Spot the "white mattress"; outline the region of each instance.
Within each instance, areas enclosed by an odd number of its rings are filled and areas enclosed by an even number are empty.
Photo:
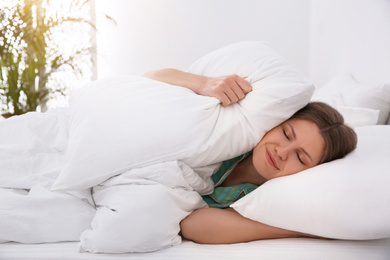
[[[141,259],[178,260],[189,259],[193,260],[208,259],[219,259],[223,260],[234,259],[263,259],[270,260],[274,259],[293,260],[322,260],[357,260],[361,259],[380,260],[386,260],[390,259],[390,238],[386,239],[365,241],[354,241],[326,240],[306,238],[292,238],[290,239],[282,239],[255,241],[247,243],[227,245],[201,245],[188,241],[184,241],[181,245],[161,250],[153,253],[133,254],[100,254],[78,253],[76,251],[77,242],[70,242],[47,244],[26,244],[12,243],[0,244],[0,260],[7,260],[15,259],[30,260],[34,259],[38,260],[53,259],[57,260],[66,259],[104,259]]]

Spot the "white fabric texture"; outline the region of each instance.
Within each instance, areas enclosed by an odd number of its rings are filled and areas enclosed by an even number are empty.
[[[354,78],[352,74],[344,74],[333,78],[315,91],[312,98],[313,101],[320,101],[325,102],[334,107],[337,108],[341,106],[344,107],[362,108],[378,110],[379,112],[378,120],[377,124],[386,124],[390,111],[390,83],[378,84],[369,84],[360,82]],[[354,114],[354,118],[359,117],[359,112]],[[369,120],[366,125],[370,125],[372,120]],[[348,111],[351,112],[346,116],[346,120],[352,111]],[[362,126],[361,121],[359,126]]]
[[[90,226],[95,210],[89,189],[78,192],[51,192],[51,187],[60,172],[61,160],[66,148],[68,127],[67,122],[67,109],[60,109],[42,113],[30,113],[20,116],[15,116],[0,122],[0,241],[12,241],[24,243],[35,243],[69,241],[78,241],[81,233]]]
[[[166,162],[131,170],[118,176],[114,177],[94,188],[93,196],[98,209],[92,223],[92,229],[84,232],[80,239],[79,252],[87,251],[95,253],[103,252],[108,253],[144,252],[154,251],[166,247],[181,244],[180,229],[179,222],[194,210],[208,206],[199,194],[211,193],[213,189],[213,183],[204,181],[189,167],[181,162],[174,161]]]
[[[378,123],[378,120],[380,111],[378,110],[366,108],[356,107],[340,106],[336,106],[337,110],[343,115],[345,124],[346,124],[353,128],[358,127],[370,125],[374,125]]]
[[[116,260],[121,259],[144,260],[237,260],[239,255],[240,259],[251,260],[257,260],[261,259],[270,260],[366,260],[388,260],[390,257],[390,238],[386,239],[361,241],[343,240],[330,240],[306,238],[287,238],[283,239],[277,239],[259,240],[245,243],[241,243],[221,245],[211,245],[199,244],[185,240],[180,245],[157,251],[148,253],[108,254],[98,254],[78,253],[74,250],[77,246],[77,242],[71,242],[43,244],[26,244],[14,243],[0,244],[0,251],[3,259],[12,260],[95,260]]]
[[[227,107],[222,107],[216,98],[200,96],[187,89],[140,77],[118,77],[98,81],[74,92],[70,99],[70,121],[69,142],[61,173],[54,186],[58,190],[81,190],[97,185],[111,177],[131,169],[150,165],[164,161],[181,160],[191,167],[196,168],[218,163],[249,151],[258,143],[266,132],[288,118],[296,111],[308,103],[314,88],[293,66],[260,42],[244,42],[225,47],[202,58],[189,70],[195,72],[195,67],[208,67],[205,71],[214,74],[234,72],[248,76],[253,89],[243,100]],[[222,63],[226,68],[233,67],[231,71],[210,69]]]
[[[42,113],[31,112],[20,116],[14,116],[1,122],[0,125],[0,163],[1,167],[0,178],[0,186],[14,188],[18,187],[27,189],[44,181],[56,179],[60,171],[62,156],[66,150],[68,139],[68,126],[67,122],[68,118],[66,109],[60,109]]]
[[[82,232],[90,227],[92,219],[96,211],[94,207],[86,201],[67,193],[50,191],[50,186],[43,184],[41,185],[36,185],[28,191],[21,189],[0,188],[0,240],[24,243],[43,243],[69,241],[78,241]]]
[[[274,179],[267,182],[251,193],[233,204],[232,207],[245,217],[267,224],[278,227],[330,238],[363,240],[390,237],[390,198],[389,187],[390,179],[388,162],[390,151],[390,126],[375,125],[356,128],[359,141],[356,150],[344,158],[320,165],[297,174]]]

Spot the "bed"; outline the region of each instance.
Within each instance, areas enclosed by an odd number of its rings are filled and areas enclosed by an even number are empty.
[[[108,259],[160,259],[164,260],[185,259],[195,260],[200,259],[236,259],[245,255],[245,259],[291,259],[295,260],[324,259],[350,260],[359,259],[370,259],[383,260],[388,259],[390,252],[389,246],[390,240],[386,239],[366,241],[337,241],[321,240],[300,238],[298,239],[284,239],[261,241],[256,241],[248,243],[229,245],[201,245],[188,241],[184,241],[181,245],[156,252],[146,253],[122,254],[84,254],[76,253],[77,242],[68,242],[49,244],[38,244],[34,245],[28,244],[10,243],[6,245],[0,245],[2,259],[10,260],[15,259],[56,259],[60,260],[64,259]]]
[[[70,109],[61,109],[37,115],[31,113],[28,128],[24,133],[23,150],[29,159],[29,149],[38,149],[41,157],[34,161],[23,161],[9,171],[21,173],[15,181],[4,173],[6,164],[2,164],[1,189],[2,209],[1,233],[9,235],[0,237],[0,259],[238,259],[390,259],[390,202],[386,161],[389,154],[390,94],[389,79],[386,73],[376,75],[376,82],[369,81],[358,66],[357,56],[337,57],[327,65],[344,64],[339,70],[321,70],[325,65],[317,60],[310,62],[315,67],[313,80],[321,87],[313,89],[311,84],[283,60],[271,53],[265,43],[256,41],[233,44],[206,55],[194,63],[188,71],[206,75],[224,75],[232,72],[251,76],[252,83],[262,86],[265,76],[256,72],[260,67],[273,77],[267,83],[281,88],[264,93],[271,99],[276,90],[284,97],[276,102],[261,102],[266,110],[274,109],[273,105],[278,104],[278,113],[272,113],[272,120],[264,114],[258,115],[246,110],[243,118],[262,117],[262,123],[248,125],[244,119],[233,125],[225,123],[227,118],[243,112],[238,108],[222,113],[216,101],[208,98],[194,101],[189,91],[174,87],[165,103],[158,103],[157,97],[161,98],[160,88],[155,82],[137,77],[109,79],[111,85],[114,79],[117,85],[130,81],[155,91],[156,108],[170,108],[161,112],[162,115],[174,110],[174,121],[183,121],[183,113],[194,113],[178,109],[171,104],[182,105],[194,102],[191,107],[201,106],[203,110],[179,125],[163,125],[164,118],[157,124],[163,133],[177,136],[181,132],[192,131],[190,140],[177,138],[177,144],[158,143],[162,147],[170,146],[170,157],[166,157],[167,150],[154,154],[155,161],[150,161],[150,150],[138,150],[133,154],[131,164],[120,165],[123,139],[117,127],[97,134],[93,130],[105,125],[121,125],[121,117],[94,117],[81,116],[92,109],[103,115],[102,100],[110,98],[105,91],[106,80],[93,83],[93,88],[84,88],[76,92]],[[200,245],[178,237],[177,222],[194,209],[204,206],[196,193],[208,193],[211,185],[206,180],[221,159],[235,156],[227,151],[218,151],[221,157],[211,156],[207,148],[183,150],[181,144],[186,142],[186,147],[215,146],[227,139],[209,140],[210,135],[222,136],[238,144],[240,154],[254,144],[271,127],[287,118],[291,113],[310,100],[324,101],[339,109],[348,123],[357,129],[362,144],[357,153],[336,163],[315,169],[316,175],[309,172],[271,182],[232,206],[246,217],[280,227],[332,238],[328,240],[309,238],[293,238],[258,241],[229,245]],[[127,225],[128,218],[140,219],[139,215],[119,206],[123,199],[114,195],[122,192],[121,187],[134,184],[157,188],[154,198],[163,197],[161,183],[169,188],[168,201],[175,201],[173,205],[149,200],[156,207],[172,207],[173,215],[160,215],[165,221],[155,245],[139,250],[127,246],[130,242],[142,247],[148,238],[148,229],[117,236],[117,231]],[[93,158],[103,158],[107,154],[118,152],[107,170],[98,164],[93,169],[93,178],[85,171],[86,161],[91,159],[81,147],[96,147]],[[154,164],[159,169],[169,169],[173,179],[181,179],[180,185],[158,179],[159,171],[155,179],[134,179],[131,174],[123,174],[125,169],[138,176],[143,176],[143,168],[155,173]],[[29,214],[8,215],[7,210],[24,203],[30,207]],[[230,134],[243,129],[254,129],[250,135],[233,138]],[[36,209],[47,207],[55,217],[48,219]],[[33,219],[36,226],[46,224],[46,229],[34,229],[33,225],[17,229]],[[147,103],[138,119],[147,118],[152,111]],[[207,130],[213,117],[217,118],[216,132]],[[104,150],[99,153],[97,140],[110,140],[104,144]],[[25,120],[13,119],[15,129],[20,129]],[[248,50],[261,51],[260,58],[252,59],[254,53],[247,54]],[[250,97],[242,105],[252,106],[257,99]],[[85,97],[92,95],[101,102],[89,103]],[[3,202],[7,195],[15,199],[16,204]],[[376,151],[375,158],[369,157],[374,167],[363,162]],[[293,82],[290,91],[285,91],[285,81]],[[219,58],[234,52],[231,60]],[[280,67],[286,68],[287,73],[275,73]],[[288,195],[279,197],[280,186]],[[130,95],[124,104],[136,102]],[[129,139],[127,144],[138,143],[138,139]],[[315,42],[317,49],[324,47],[322,42]],[[55,129],[56,135],[42,129]],[[93,195],[86,190],[96,186]],[[124,89],[116,95],[126,96]],[[190,169],[201,172],[201,178]],[[64,171],[63,154],[67,163]],[[22,202],[19,197],[31,199]],[[170,133],[173,126],[178,132]],[[52,193],[53,184],[58,192]],[[321,198],[313,202],[310,197]],[[184,193],[187,199],[181,202]],[[198,123],[194,129],[193,120]],[[185,161],[183,165],[175,160]],[[135,131],[128,127],[125,131]],[[32,132],[35,138],[31,143]],[[140,136],[136,131],[133,136]]]

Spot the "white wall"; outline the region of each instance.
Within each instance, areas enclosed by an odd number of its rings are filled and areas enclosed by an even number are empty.
[[[337,74],[350,72],[359,80],[364,82],[377,83],[390,82],[390,0],[312,0],[311,12],[310,51],[309,73],[310,77],[316,85],[320,86],[328,80]]]
[[[98,20],[98,78],[114,75],[133,74],[142,74],[150,70],[167,67],[174,67],[180,69],[185,69],[196,59],[213,50],[231,43],[244,40],[263,40],[268,41],[269,45],[286,58],[295,64],[303,73],[308,74],[309,28],[309,22],[310,0],[161,0],[95,0]],[[117,23],[115,27],[99,19],[102,12],[113,17]]]
[[[228,44],[243,40],[264,40],[280,54],[292,62],[319,87],[332,77],[343,72],[351,72],[361,81],[378,82],[389,81],[390,61],[390,0],[217,0],[95,0],[98,20],[98,78],[119,74],[142,74],[149,70],[166,67],[185,69],[196,59],[213,50]],[[101,13],[111,15],[117,22],[116,28],[99,18]]]

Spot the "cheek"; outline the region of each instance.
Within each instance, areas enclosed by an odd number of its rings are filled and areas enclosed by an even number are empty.
[[[295,160],[291,160],[287,163],[286,163],[285,167],[283,173],[284,171],[284,176],[285,176],[297,173],[306,169],[310,167],[308,167],[306,166],[301,164],[299,161]]]
[[[263,138],[261,140],[259,144],[272,143],[279,143],[285,140],[286,138],[283,133],[283,129],[279,126],[267,132]]]

